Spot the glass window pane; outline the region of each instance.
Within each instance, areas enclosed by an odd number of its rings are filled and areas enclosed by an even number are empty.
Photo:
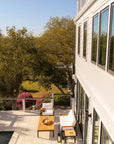
[[[100,120],[99,122],[99,117],[96,111],[94,109],[94,116],[93,129],[93,143],[91,144],[98,144],[99,132],[99,124]]]
[[[109,65],[109,69],[113,71],[114,71],[114,5],[112,8],[112,21],[111,34],[110,48],[110,52]]]
[[[98,21],[98,16],[96,16],[95,18],[94,16],[93,23],[93,30],[92,43],[92,60],[96,62],[97,50],[98,34],[98,25],[99,19]]]
[[[101,17],[100,32],[100,36],[99,51],[99,63],[100,65],[105,66],[106,56],[106,52],[107,42],[107,38],[108,24],[108,18],[109,10],[108,9],[106,10],[105,11],[101,13]]]
[[[86,57],[86,52],[87,40],[87,23],[88,22],[84,23],[84,41],[83,52],[83,56]]]
[[[78,28],[78,54],[80,54],[80,25]]]
[[[82,87],[82,109],[81,107],[82,111],[82,136],[84,133],[84,119],[85,121],[84,116],[85,116],[84,113],[84,101],[85,95],[84,97],[85,94],[85,92]]]
[[[85,144],[88,144],[87,140],[88,136],[87,138],[88,128],[88,120],[86,120],[85,123]],[[89,99],[87,95],[86,95],[85,108],[85,110],[89,111]]]
[[[110,138],[108,134],[103,125],[102,125],[101,138],[101,144],[113,144],[113,143]]]

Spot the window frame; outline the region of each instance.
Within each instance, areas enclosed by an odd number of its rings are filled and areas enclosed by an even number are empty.
[[[88,28],[88,24],[86,20],[83,25],[83,57],[86,61],[87,59],[87,31],[86,34],[86,52],[85,53],[86,55],[84,57],[84,48],[85,44],[84,46],[85,38],[84,40],[85,34],[85,25],[86,23]]]
[[[109,37],[108,50],[108,63],[107,61],[108,65],[107,69],[108,73],[109,73],[113,75],[114,75],[114,71],[113,71],[109,69],[109,65],[110,51],[110,45],[111,37],[112,23],[112,14],[113,16],[112,11],[114,6],[114,2],[113,2],[110,7],[111,7],[110,10],[111,8],[110,13],[109,17],[110,15],[109,27]]]

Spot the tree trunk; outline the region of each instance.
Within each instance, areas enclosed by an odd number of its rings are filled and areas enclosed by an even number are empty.
[[[54,85],[62,92],[60,93],[65,94],[62,88],[61,89],[58,85]]]

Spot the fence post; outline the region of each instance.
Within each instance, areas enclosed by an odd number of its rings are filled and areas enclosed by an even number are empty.
[[[54,93],[52,93],[53,104],[54,106]]]
[[[25,111],[25,99],[22,99],[22,103],[23,111]]]

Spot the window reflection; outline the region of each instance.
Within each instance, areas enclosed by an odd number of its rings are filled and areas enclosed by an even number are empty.
[[[108,134],[107,131],[106,131],[104,126],[102,125],[101,138],[101,144],[113,144],[113,143]]]
[[[113,71],[114,71],[114,5],[112,8],[112,21],[111,34],[110,48],[110,52],[109,65],[109,69]]]
[[[100,120],[99,122],[99,117],[96,111],[94,109],[94,116],[93,129],[93,144],[98,144],[99,132],[99,124]]]
[[[87,22],[85,22],[84,25],[84,41],[83,52],[83,56],[86,57],[86,52],[87,40]]]
[[[81,131],[82,137],[83,139],[84,129],[84,101],[85,95],[84,97],[85,93],[80,83],[79,84],[80,88],[79,97],[79,126]]]
[[[87,138],[88,128],[88,120],[85,120],[85,144],[89,143],[87,141],[88,136]],[[85,110],[89,111],[89,99],[87,95],[86,95],[85,108]]]
[[[96,62],[97,51],[97,47],[98,35],[98,16],[96,16],[95,18],[94,16],[93,23],[93,33],[92,46],[92,60]]]
[[[101,17],[100,30],[100,36],[99,51],[99,64],[103,66],[105,66],[106,54],[107,41],[107,37],[108,25],[108,16],[109,10],[108,9],[106,10],[105,11],[101,13]]]

